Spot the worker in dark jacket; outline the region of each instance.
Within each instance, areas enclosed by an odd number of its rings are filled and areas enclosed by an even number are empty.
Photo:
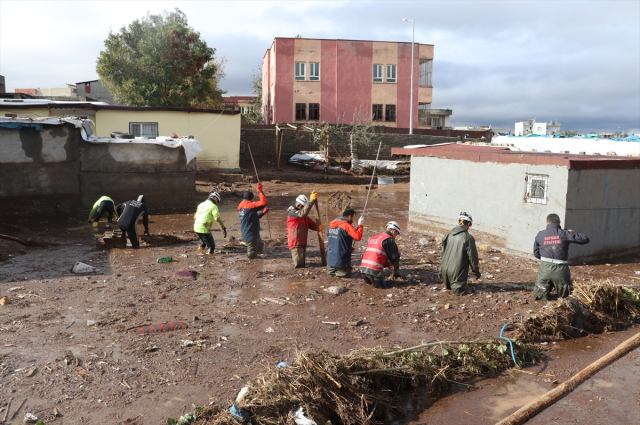
[[[112,219],[115,209],[113,200],[107,196],[102,196],[93,206],[88,219],[88,223],[97,223],[100,219],[104,213],[107,213],[108,223],[112,223]],[[117,220],[117,214],[116,217]]]
[[[352,208],[346,208],[341,217],[335,219],[330,224],[328,240],[327,267],[327,275],[332,276],[350,278],[352,270],[351,263],[351,257],[353,241],[361,241],[363,234],[363,226],[364,218],[361,216],[355,228],[352,224],[355,212]]]
[[[393,277],[396,278],[400,277],[399,268],[400,253],[396,244],[395,239],[399,234],[401,229],[397,222],[393,221],[387,223],[385,232],[370,238],[363,256],[360,269],[366,284],[372,284],[374,288],[386,288],[386,283],[383,272],[385,267],[394,268]]]
[[[259,201],[252,201],[255,195],[249,190],[245,191],[242,202],[238,206],[239,215],[241,223],[241,231],[243,239],[247,246],[247,259],[254,259],[263,252],[264,244],[260,236],[260,224],[259,219],[263,217],[268,211],[266,198],[262,191],[262,184],[259,182],[257,186]]]
[[[468,229],[472,226],[472,217],[464,211],[459,216],[458,226],[454,228],[443,238],[442,243],[441,265],[440,269],[439,276],[444,282],[446,289],[450,289],[454,295],[460,296],[466,294],[466,287],[468,276],[469,266],[478,280],[480,277],[479,264],[477,251],[474,238],[468,233]]]
[[[538,233],[535,239],[533,252],[535,257],[541,260],[533,292],[535,299],[547,301],[550,291],[555,287],[558,297],[563,298],[569,296],[572,290],[572,285],[568,261],[568,252],[570,243],[576,243],[581,245],[589,243],[589,238],[584,234],[570,230],[563,230],[560,225],[560,217],[556,214],[549,214],[546,219],[546,229]]]
[[[308,216],[317,199],[317,195],[315,191],[311,192],[310,199],[303,195],[297,197],[294,205],[288,208],[287,213],[288,246],[292,256],[294,268],[304,268],[306,264],[306,250],[309,230],[316,231],[322,231],[325,226],[318,226],[315,221],[311,220]]]
[[[131,200],[117,206],[116,208],[116,212],[119,216],[118,223],[117,221],[118,227],[123,231],[123,239],[126,239],[127,235],[133,248],[138,249],[139,247],[139,241],[136,227],[140,218],[143,217],[144,233],[145,235],[149,235],[148,221],[148,208],[145,204],[145,199],[144,195],[140,195],[137,200]]]

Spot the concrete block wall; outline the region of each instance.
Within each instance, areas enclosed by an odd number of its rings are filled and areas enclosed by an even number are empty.
[[[143,145],[123,144],[98,144],[86,142],[81,138],[79,129],[70,124],[60,125],[45,125],[43,131],[27,128],[19,130],[0,128],[0,202],[3,206],[0,210],[0,215],[32,215],[68,212],[90,208],[99,197],[105,195],[112,197],[118,203],[145,195],[150,208],[165,208],[191,206],[194,201],[195,192],[196,160],[187,165],[184,150],[148,144]]]
[[[246,144],[250,144],[254,158],[276,158],[276,145],[275,141],[276,133],[275,129],[243,128],[241,132],[241,142],[240,149],[241,161],[250,161],[249,152]],[[382,145],[379,158],[385,160],[391,159],[391,148],[420,144],[429,145],[444,143],[454,143],[459,141],[459,137],[452,137],[414,134],[415,135],[388,133],[383,133],[381,137]],[[293,131],[285,131],[282,148],[282,160],[286,161],[292,156],[300,151],[315,151],[320,150],[320,146],[313,142],[311,133],[297,133]],[[332,157],[347,157],[351,155],[348,140],[332,140],[330,144],[330,153]],[[356,148],[359,159],[375,159],[378,148],[378,144],[366,146],[359,144]],[[466,139],[466,141],[481,141],[478,139]]]

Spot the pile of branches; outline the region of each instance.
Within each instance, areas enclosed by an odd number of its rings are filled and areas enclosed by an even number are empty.
[[[453,341],[426,344],[406,349],[365,349],[354,351],[347,355],[334,355],[327,352],[305,351],[297,353],[295,360],[285,367],[268,369],[253,382],[243,389],[244,395],[234,404],[250,414],[252,423],[267,424],[293,424],[292,413],[302,407],[306,416],[320,425],[324,425],[329,421],[334,424],[370,424],[381,423],[404,414],[401,401],[417,387],[438,391],[448,388],[451,383],[474,377],[493,375],[514,365],[508,342],[502,339],[467,342]],[[198,413],[197,424],[234,425],[239,424],[228,411],[215,406]],[[544,352],[532,346],[518,342],[513,342],[514,353],[519,367],[525,363],[536,362],[544,358]]]
[[[538,341],[550,341],[576,338],[584,334],[596,334],[613,331],[625,328],[635,322],[640,322],[640,287],[613,286],[609,281],[599,281],[594,283],[584,284],[575,283],[572,295],[544,309],[542,313],[531,317],[519,324],[514,336],[518,340],[527,342]]]

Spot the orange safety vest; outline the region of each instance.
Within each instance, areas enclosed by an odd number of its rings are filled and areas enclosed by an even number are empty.
[[[372,269],[378,271],[383,271],[388,263],[388,257],[382,246],[382,242],[391,236],[385,232],[370,238],[362,260],[361,267]]]

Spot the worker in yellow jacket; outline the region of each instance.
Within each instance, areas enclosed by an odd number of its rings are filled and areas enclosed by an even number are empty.
[[[203,251],[206,247],[206,254],[209,255],[213,254],[215,247],[214,240],[210,232],[213,221],[216,221],[223,232],[223,238],[226,238],[227,232],[218,210],[217,203],[219,203],[221,199],[220,195],[216,192],[212,191],[209,195],[208,199],[199,205],[195,214],[194,215],[194,230],[200,239],[201,243],[198,249]]]
[[[102,196],[93,206],[88,219],[88,223],[97,223],[100,219],[104,213],[107,213],[108,223],[112,223],[112,218],[115,213],[117,221],[118,217],[114,207],[114,201],[110,197],[106,196]]]

